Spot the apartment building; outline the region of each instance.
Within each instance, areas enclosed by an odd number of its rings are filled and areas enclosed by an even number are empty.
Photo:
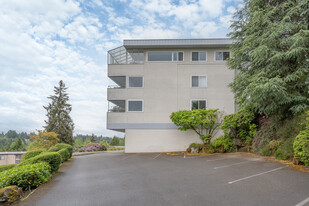
[[[225,61],[230,55],[229,46],[232,40],[225,38],[217,38],[215,39],[156,39],[134,40],[124,40],[123,46],[108,51],[108,76],[116,85],[108,87],[107,96],[109,106],[107,117],[107,129],[125,133],[125,152],[129,153],[144,152],[162,152],[185,151],[192,142],[200,142],[199,137],[192,131],[177,131],[177,126],[172,123],[169,117],[173,111],[209,108],[218,108],[228,114],[235,112],[234,96],[227,84],[233,82],[234,71],[228,69]]]
[[[15,164],[19,164],[21,160],[22,155],[26,152],[0,152],[0,165]]]

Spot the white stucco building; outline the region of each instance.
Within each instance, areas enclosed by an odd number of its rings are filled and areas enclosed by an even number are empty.
[[[233,82],[234,71],[228,69],[224,60],[230,56],[229,47],[231,40],[223,38],[221,39],[165,39],[143,40],[124,40],[123,46],[108,51],[108,77],[114,81],[117,86],[110,86],[107,91],[107,98],[109,102],[109,110],[107,114],[107,129],[125,132],[125,152],[129,153],[142,152],[162,152],[185,151],[192,142],[200,142],[199,137],[192,131],[179,131],[171,121],[169,117],[172,112],[197,108],[218,108],[228,114],[235,112],[234,96],[227,84]]]

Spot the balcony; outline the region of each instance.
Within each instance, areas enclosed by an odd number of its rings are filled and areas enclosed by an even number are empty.
[[[125,112],[125,100],[109,100],[108,103],[108,112]]]
[[[143,64],[144,62],[144,53],[143,49],[131,49],[127,50],[124,46],[121,46],[114,49],[108,51],[107,59],[107,63],[110,64]]]

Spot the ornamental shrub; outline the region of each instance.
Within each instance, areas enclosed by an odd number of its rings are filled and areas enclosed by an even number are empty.
[[[30,151],[22,155],[22,161],[23,161],[36,156],[42,153],[43,152],[45,151],[43,150],[32,150],[34,151]]]
[[[86,145],[82,145],[74,148],[74,152],[91,152],[102,151],[106,151],[107,149],[107,148],[104,144],[98,143],[90,143]]]
[[[61,157],[61,155],[57,152],[46,152],[48,153],[43,153],[37,156],[24,161],[18,165],[23,165],[32,164],[40,162],[46,162],[50,165],[51,169],[51,173],[52,173],[56,172],[59,168],[62,160]]]
[[[293,144],[293,148],[295,153],[295,157],[300,159],[306,166],[309,166],[309,110],[306,114],[306,128],[299,133],[296,137]]]
[[[66,148],[68,151],[70,155],[69,158],[73,157],[72,156],[73,151],[73,147],[71,145],[63,143],[59,143],[57,144],[48,150],[50,152],[57,152],[64,148]]]
[[[61,160],[62,163],[66,161],[70,158],[70,154],[68,150],[69,149],[64,148],[58,151],[58,152],[61,156],[62,162]]]
[[[263,147],[262,148],[260,151],[260,155],[265,156],[271,156],[273,153],[270,147],[269,148],[269,144],[267,144]]]
[[[30,188],[35,188],[41,184],[45,183],[49,180],[51,176],[50,171],[50,166],[46,162],[42,162],[44,163],[30,164],[21,166],[12,168],[12,169],[7,170],[0,173],[0,188],[7,187],[5,186],[15,185],[24,189],[24,190],[28,190]]]
[[[10,169],[16,166],[18,164],[8,164],[6,165],[1,165],[0,168],[0,172]]]
[[[257,128],[256,124],[252,123],[255,117],[253,113],[247,110],[241,109],[243,110],[240,110],[236,113],[228,115],[225,116],[222,124],[221,128],[226,136],[232,139],[241,139],[242,141],[249,142],[252,140],[256,132]]]
[[[223,153],[226,152],[230,152],[234,151],[235,147],[235,144],[230,138],[226,137],[220,137],[216,139],[212,142],[211,143],[211,148],[212,146],[215,152],[219,152]]]

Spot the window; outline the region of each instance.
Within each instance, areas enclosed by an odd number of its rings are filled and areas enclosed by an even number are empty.
[[[5,156],[4,155],[0,155],[0,160],[5,160]]]
[[[183,52],[173,52],[168,51],[164,52],[148,52],[148,61],[183,61]]]
[[[207,105],[207,104],[206,100],[192,100],[191,105],[191,110],[198,109],[206,109]]]
[[[224,61],[228,58],[230,57],[230,52],[215,52],[215,60],[218,61]]]
[[[141,100],[129,100],[128,103],[128,111],[131,112],[142,112],[143,110],[143,101]]]
[[[129,87],[132,88],[139,88],[143,87],[143,77],[129,77]]]
[[[206,61],[206,52],[192,52],[192,61]]]
[[[206,76],[192,76],[191,86],[194,87],[206,87],[207,83]]]

